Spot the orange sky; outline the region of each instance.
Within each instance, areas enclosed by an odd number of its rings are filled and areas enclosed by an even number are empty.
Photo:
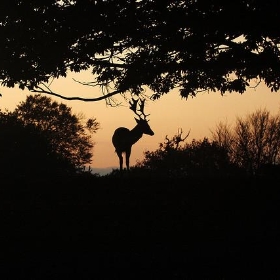
[[[158,100],[146,102],[145,113],[150,114],[149,118],[151,127],[156,134],[153,136],[144,135],[132,148],[131,160],[131,165],[135,164],[137,159],[142,161],[144,150],[152,151],[158,148],[159,144],[164,141],[166,134],[170,137],[174,136],[180,128],[183,130],[183,137],[190,129],[190,134],[188,140],[196,139],[198,140],[211,135],[210,130],[213,130],[220,121],[230,123],[234,123],[237,116],[241,116],[253,112],[258,109],[267,109],[273,114],[278,113],[280,108],[280,93],[272,92],[263,85],[259,85],[256,89],[251,89],[242,95],[238,93],[228,93],[222,96],[218,92],[202,93],[198,94],[196,98],[181,99],[176,89]],[[118,101],[122,102],[122,106],[114,107],[106,106],[105,101],[92,102],[74,101],[67,101],[62,99],[51,97],[54,99],[64,103],[71,107],[74,113],[82,113],[87,117],[95,117],[100,124],[101,128],[92,136],[96,144],[93,151],[93,160],[91,165],[94,171],[95,168],[118,168],[118,159],[115,153],[111,140],[112,135],[115,129],[120,126],[124,126],[130,129],[136,124],[133,112],[128,108],[128,104],[119,96]],[[73,74],[66,79],[60,79],[52,83],[52,90],[63,95],[70,96],[96,97],[100,95],[99,89],[81,85],[72,80]],[[6,109],[13,110],[20,101],[24,101],[26,97],[31,92],[19,90],[18,88],[10,89],[1,87],[0,91],[2,95],[0,99],[0,109]],[[90,81],[90,75],[86,72],[74,77],[83,82]]]

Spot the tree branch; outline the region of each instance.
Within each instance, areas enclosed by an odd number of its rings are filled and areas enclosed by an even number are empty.
[[[122,93],[121,91],[117,90],[109,93],[102,96],[101,96],[94,98],[73,97],[68,97],[54,92],[50,90],[45,90],[40,87],[36,87],[39,89],[32,89],[31,92],[38,93],[43,93],[54,96],[58,97],[65,100],[76,100],[88,102],[91,102],[104,100],[120,93]]]

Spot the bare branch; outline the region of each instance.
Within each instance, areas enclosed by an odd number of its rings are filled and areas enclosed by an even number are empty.
[[[92,98],[86,98],[75,96],[77,97],[69,97],[56,93],[51,90],[46,86],[47,90],[46,90],[41,87],[37,86],[37,89],[32,89],[31,92],[38,93],[43,93],[54,96],[58,97],[65,100],[77,100],[81,101],[90,102],[104,100],[110,98],[115,95],[124,93],[118,90],[108,93],[98,97]]]
[[[165,150],[172,148],[176,150],[178,150],[181,142],[184,142],[188,137],[190,133],[190,129],[187,134],[183,139],[182,137],[183,131],[181,127],[179,130],[178,128],[178,133],[174,135],[172,139],[169,139],[167,135],[165,136],[165,140],[164,144]]]

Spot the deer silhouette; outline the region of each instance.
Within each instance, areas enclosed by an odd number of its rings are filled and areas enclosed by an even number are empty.
[[[119,159],[119,163],[120,171],[124,170],[123,169],[123,154],[125,154],[126,162],[126,168],[128,171],[130,167],[129,162],[132,146],[134,144],[145,134],[150,135],[154,135],[154,133],[150,127],[146,118],[148,115],[144,115],[144,109],[145,99],[133,99],[129,102],[130,106],[130,109],[139,117],[135,119],[137,123],[135,127],[130,130],[124,127],[120,127],[115,130],[112,138],[112,142],[115,148],[115,152],[116,152]],[[140,113],[136,112],[140,110]],[[139,110],[136,108],[139,107]]]

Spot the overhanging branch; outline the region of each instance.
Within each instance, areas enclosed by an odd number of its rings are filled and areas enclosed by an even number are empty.
[[[37,88],[39,89],[32,89],[31,92],[38,93],[43,93],[54,96],[58,97],[65,100],[76,100],[88,102],[91,102],[104,100],[118,94],[122,93],[121,91],[117,90],[106,94],[95,98],[91,98],[75,97],[68,97],[54,92],[50,90],[45,90],[40,87]]]

